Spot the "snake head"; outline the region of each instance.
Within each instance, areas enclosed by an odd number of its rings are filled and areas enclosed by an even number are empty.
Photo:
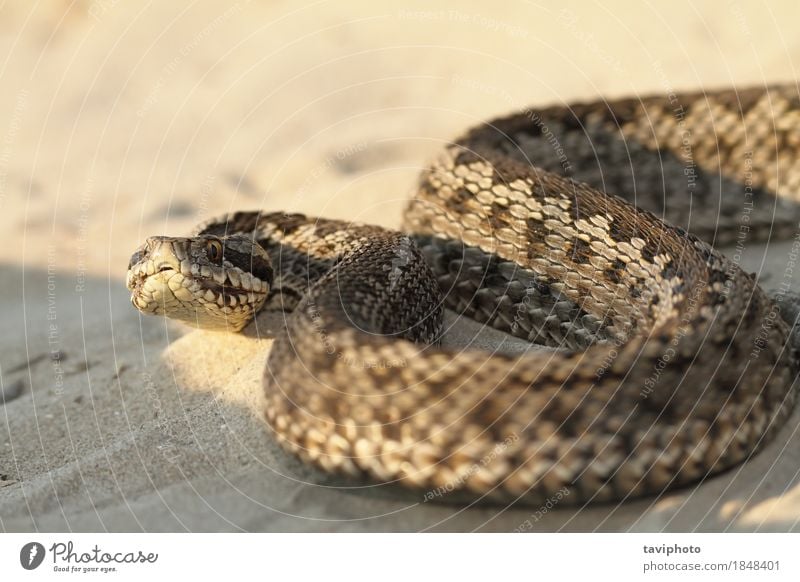
[[[131,293],[131,303],[144,314],[163,315],[205,329],[239,331],[247,325],[264,303],[273,280],[273,271],[269,256],[262,246],[246,235],[235,234],[223,237],[204,235],[183,238],[160,236],[150,237],[131,257],[128,268],[126,284]]]

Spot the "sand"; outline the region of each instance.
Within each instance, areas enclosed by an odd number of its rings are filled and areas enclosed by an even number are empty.
[[[5,3],[0,10],[0,224],[5,235],[0,250],[0,388],[7,402],[0,406],[0,531],[514,531],[527,521],[533,531],[783,531],[800,529],[800,438],[796,413],[773,443],[751,461],[701,485],[654,498],[598,507],[541,509],[442,505],[381,488],[338,483],[310,470],[278,449],[260,418],[260,377],[270,340],[253,333],[242,336],[195,331],[161,319],[141,317],[129,304],[124,278],[129,255],[148,234],[184,234],[198,221],[234,209],[283,209],[395,226],[418,171],[446,140],[479,121],[526,105],[631,94],[791,80],[800,54],[795,3],[671,3],[661,8],[626,2],[595,4],[510,2],[496,10],[481,2],[403,3],[404,8],[367,2],[144,3],[104,0]],[[790,244],[747,245],[741,264],[763,277],[782,278]],[[458,321],[447,338],[453,345],[469,341],[476,327]],[[492,348],[503,338],[484,332],[480,341]],[[259,333],[276,323],[264,320]]]

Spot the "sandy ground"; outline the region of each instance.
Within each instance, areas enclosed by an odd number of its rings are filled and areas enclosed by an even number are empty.
[[[129,255],[146,235],[186,233],[197,221],[233,209],[283,209],[397,226],[402,206],[421,166],[447,140],[478,121],[525,105],[679,89],[792,80],[800,57],[800,39],[794,30],[800,11],[795,2],[672,2],[662,8],[631,2],[508,2],[497,10],[482,2],[390,3],[362,2],[139,2],[110,0],[19,2],[0,5],[0,228],[5,234],[0,251],[0,387],[7,403],[0,405],[0,530],[194,531],[513,530],[528,520],[535,531],[782,531],[800,529],[800,418],[796,414],[769,447],[747,464],[699,486],[660,497],[610,506],[549,510],[532,518],[538,509],[436,505],[380,487],[343,486],[309,470],[279,450],[256,415],[261,397],[259,379],[270,340],[193,331],[156,318],[143,318],[130,306],[123,279]],[[747,245],[744,268],[779,279],[787,263],[788,244]],[[462,343],[475,329],[460,321],[448,340]],[[487,346],[500,340],[484,333]]]

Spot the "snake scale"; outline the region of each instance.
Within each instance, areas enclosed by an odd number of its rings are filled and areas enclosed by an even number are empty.
[[[795,85],[663,95],[532,109],[480,125],[446,147],[422,174],[399,233],[374,226],[280,212],[236,212],[205,223],[193,237],[151,237],[131,258],[127,280],[134,306],[145,313],[172,317],[200,327],[240,331],[262,309],[285,311],[285,325],[277,333],[265,369],[266,419],[270,431],[285,448],[326,472],[400,484],[420,492],[443,491],[472,499],[540,504],[565,490],[564,503],[622,500],[696,482],[746,460],[784,424],[795,402],[796,355],[787,344],[789,328],[755,280],[713,246],[797,235],[800,191],[800,101]],[[441,346],[444,308],[517,337],[557,349],[512,354]]]

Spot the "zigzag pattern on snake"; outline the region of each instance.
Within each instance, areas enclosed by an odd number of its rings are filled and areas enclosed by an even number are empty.
[[[566,488],[564,503],[621,500],[699,481],[747,459],[783,425],[795,402],[796,356],[787,344],[789,329],[755,280],[713,246],[797,235],[800,192],[800,99],[794,85],[596,102],[529,110],[476,127],[451,145],[426,170],[406,211],[403,232],[298,214],[238,212],[208,222],[192,237],[151,237],[132,257],[127,278],[134,306],[146,313],[170,316],[201,327],[239,331],[262,309],[282,309],[288,316],[271,349],[264,374],[268,430],[288,450],[325,471],[492,501],[540,504]],[[514,355],[440,346],[444,308],[537,344],[558,348]]]

